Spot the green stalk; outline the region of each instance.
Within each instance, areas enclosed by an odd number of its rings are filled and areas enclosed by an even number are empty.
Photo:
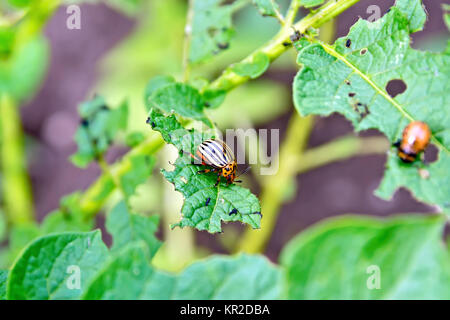
[[[303,34],[308,29],[312,27],[317,28],[321,26],[360,0],[340,0],[338,1],[330,1],[316,11],[308,15],[292,26]],[[262,53],[266,54],[271,62],[272,62],[291,47],[285,44],[290,43],[290,36],[293,32],[292,28],[282,28],[278,34],[270,41],[258,49],[241,61],[243,63],[250,63],[258,53]],[[237,75],[233,70],[233,66],[231,65],[224,70],[222,74],[205,89],[211,91],[229,91],[238,86],[250,80],[250,77],[245,77]]]
[[[80,207],[84,215],[84,219],[90,219],[98,213],[106,201],[115,189],[116,188],[116,184],[112,177],[115,177],[116,181],[119,181],[122,176],[132,170],[132,164],[130,159],[134,156],[141,154],[150,155],[154,154],[164,146],[164,142],[158,133],[150,137],[142,143],[128,152],[122,159],[109,167],[109,172],[103,172],[100,176],[82,195],[80,201]]]
[[[347,137],[339,138],[333,141],[309,150],[304,153],[301,157],[297,157],[294,161],[296,164],[296,173],[299,174],[326,165],[330,163],[347,159],[356,156],[360,156],[386,153],[390,145],[387,139],[383,137],[377,137],[359,138],[355,136],[349,136]]]
[[[285,191],[291,181],[296,175],[296,170],[295,161],[297,161],[306,145],[313,125],[313,119],[311,116],[305,117],[301,117],[295,112],[292,116],[287,131],[286,137],[281,147],[279,161],[279,170],[275,175],[269,176],[265,180],[260,198],[263,217],[261,221],[261,229],[256,231],[251,229],[246,230],[237,248],[237,251],[243,251],[249,253],[257,253],[262,252],[273,231]]]
[[[33,221],[34,216],[33,211],[31,188],[26,166],[26,159],[24,151],[24,140],[18,108],[14,100],[5,93],[0,98],[0,132],[1,142],[0,146],[1,150],[2,184],[3,199],[7,218],[12,225],[24,224]]]

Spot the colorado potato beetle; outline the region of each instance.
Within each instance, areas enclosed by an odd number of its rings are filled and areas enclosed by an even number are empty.
[[[223,141],[216,139],[209,139],[202,142],[198,147],[196,152],[196,156],[190,155],[195,159],[201,161],[201,164],[207,166],[212,167],[198,171],[200,173],[217,172],[218,177],[215,186],[219,184],[221,176],[227,179],[227,184],[231,184],[234,182],[242,182],[240,181],[235,181],[236,175],[237,163],[234,155],[231,149]]]
[[[398,149],[398,155],[400,159],[404,162],[409,163],[414,161],[419,153],[423,151],[427,146],[429,142],[431,135],[430,129],[426,123],[418,121],[413,121],[405,127],[402,136],[402,140],[396,143],[395,145]]]

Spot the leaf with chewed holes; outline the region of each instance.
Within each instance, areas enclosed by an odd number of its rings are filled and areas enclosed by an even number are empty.
[[[248,2],[245,0],[224,1],[220,0],[207,0],[205,1],[194,1],[192,8],[192,20],[190,26],[186,31],[191,33],[191,40],[189,48],[189,62],[194,64],[202,62],[225,50],[229,47],[229,43],[234,33],[234,29],[232,23],[232,14]]]
[[[202,134],[194,130],[188,130],[182,127],[173,115],[166,117],[155,110],[151,110],[148,121],[153,128],[161,133],[165,141],[174,145],[181,153],[174,164],[175,169],[171,171],[162,170],[164,175],[168,181],[174,184],[176,190],[181,192],[185,198],[182,210],[182,220],[173,226],[183,227],[188,226],[201,230],[205,230],[211,233],[221,232],[221,221],[240,221],[249,225],[254,228],[259,228],[261,219],[259,199],[247,189],[234,184],[228,185],[223,180],[216,188],[215,183],[218,175],[211,173],[197,173],[204,167],[192,164],[192,160],[188,153],[194,154],[197,147],[201,142],[215,135],[207,133]]]
[[[81,122],[74,137],[78,147],[78,151],[71,156],[71,160],[77,167],[85,168],[92,161],[103,155],[108,149],[116,136],[118,132],[125,130],[127,126],[128,116],[128,104],[125,102],[118,107],[113,109],[108,107],[104,98],[100,96],[97,96],[92,99],[81,104],[79,110]]]
[[[373,128],[380,130],[393,143],[401,139],[403,130],[409,122],[416,120],[426,122],[432,131],[431,143],[439,149],[438,161],[426,165],[419,157],[414,164],[402,164],[394,149],[390,152],[384,179],[376,194],[384,198],[389,198],[396,189],[403,186],[411,190],[414,196],[425,203],[438,205],[442,211],[450,212],[450,131],[448,127],[450,120],[450,55],[418,51],[410,47],[410,33],[423,28],[425,14],[419,0],[398,0],[396,5],[385,15],[373,23],[361,19],[351,28],[348,35],[337,40],[333,46],[317,41],[300,49],[297,62],[302,66],[295,78],[293,86],[295,106],[301,115],[313,114],[326,115],[337,112],[342,114],[351,121],[357,131]],[[405,84],[407,90],[392,97],[386,88],[394,80],[399,80]]]

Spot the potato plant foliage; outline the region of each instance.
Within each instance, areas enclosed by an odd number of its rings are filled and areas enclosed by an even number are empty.
[[[58,209],[48,214],[42,222],[16,224],[6,233],[6,221],[0,220],[0,241],[7,239],[9,247],[0,252],[0,299],[429,299],[450,299],[450,257],[448,248],[442,243],[443,230],[450,214],[450,50],[440,53],[425,52],[411,48],[411,34],[424,28],[428,16],[420,0],[398,0],[385,15],[372,23],[360,18],[351,28],[347,35],[330,44],[318,39],[317,29],[359,0],[293,0],[285,14],[275,0],[231,1],[198,0],[188,3],[185,52],[185,79],[169,75],[160,75],[149,78],[143,93],[147,117],[140,117],[145,130],[133,131],[127,126],[134,107],[133,102],[110,103],[108,97],[99,95],[79,105],[80,123],[75,136],[77,150],[69,160],[82,169],[96,162],[103,174],[85,191],[77,191],[62,198]],[[171,228],[185,228],[212,233],[223,233],[223,224],[240,222],[257,232],[264,232],[264,206],[250,189],[236,184],[227,185],[224,179],[215,187],[217,176],[212,173],[198,174],[204,166],[193,164],[191,155],[204,140],[216,137],[216,125],[209,116],[220,108],[228,92],[243,83],[260,77],[280,54],[287,50],[297,50],[298,71],[292,85],[294,107],[301,116],[341,113],[353,124],[355,131],[378,129],[393,145],[401,136],[403,128],[412,120],[426,121],[432,132],[431,144],[438,149],[437,160],[427,164],[420,158],[410,165],[398,160],[394,146],[389,150],[383,179],[375,194],[388,199],[400,186],[408,189],[418,200],[436,207],[437,214],[409,214],[383,219],[349,215],[322,222],[297,235],[283,248],[277,265],[260,254],[215,255],[194,262],[179,272],[162,270],[154,264],[164,245],[158,233],[161,222],[157,209],[149,215],[134,209],[134,197],[148,180],[166,179],[183,198],[178,221],[171,221]],[[0,26],[0,102],[22,102],[42,80],[49,49],[37,26],[28,34],[18,26]],[[215,79],[189,79],[189,68],[203,65],[232,46],[234,38],[233,15],[245,6],[281,23],[281,31],[273,39],[241,61],[232,64]],[[30,8],[30,23],[41,27],[61,1],[8,1],[12,7]],[[159,160],[158,152],[165,144],[177,150],[178,156],[170,169],[154,170]],[[119,141],[126,145],[129,151],[112,165],[106,161],[111,146]],[[139,1],[109,0],[109,4],[131,15],[139,11]],[[100,230],[95,227],[95,214],[106,211],[105,226],[113,245],[107,246]],[[402,80],[407,89],[393,98],[386,89],[391,80]],[[373,265],[381,271],[381,282],[375,290],[369,290]],[[302,7],[311,12],[294,24],[296,13]],[[292,26],[300,28],[301,37],[291,42]]]

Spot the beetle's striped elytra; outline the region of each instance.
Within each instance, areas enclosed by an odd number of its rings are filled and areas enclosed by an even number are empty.
[[[196,156],[191,155],[194,159],[198,159],[202,165],[212,167],[198,171],[200,173],[217,172],[218,177],[215,186],[219,185],[220,177],[224,177],[227,181],[227,184],[231,184],[234,182],[241,182],[239,181],[235,181],[236,176],[237,164],[235,157],[232,151],[226,143],[217,139],[209,139],[202,142],[198,147],[196,152]]]

